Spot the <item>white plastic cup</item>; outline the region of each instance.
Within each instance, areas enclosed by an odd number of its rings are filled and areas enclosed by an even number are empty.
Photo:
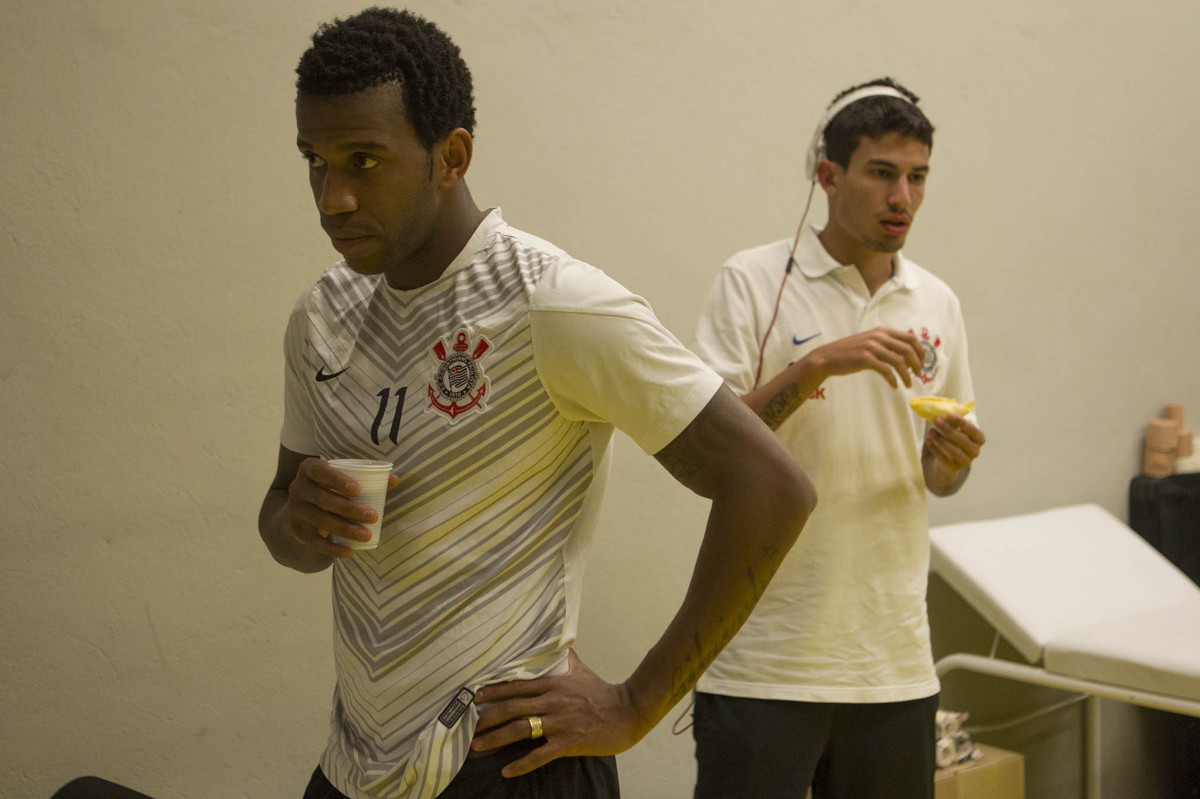
[[[378,547],[386,500],[388,482],[393,466],[391,462],[351,459],[328,460],[328,464],[355,480],[360,485],[360,492],[353,500],[376,509],[377,514],[375,523],[361,525],[371,531],[371,538],[367,541],[331,536],[329,540],[356,550],[372,550]]]

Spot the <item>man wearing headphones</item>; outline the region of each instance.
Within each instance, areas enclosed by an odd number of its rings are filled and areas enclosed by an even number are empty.
[[[698,764],[696,798],[803,799],[808,785],[821,798],[932,797],[938,681],[933,668],[925,601],[929,548],[925,490],[942,497],[959,490],[986,439],[969,414],[925,422],[910,411],[909,398],[941,394],[965,403],[974,399],[959,301],[947,285],[899,252],[923,199],[934,130],[910,91],[887,78],[851,88],[834,99],[814,136],[808,159],[809,178],[828,196],[828,222],[821,231],[802,222],[794,238],[737,253],[721,269],[697,324],[694,348],[778,434],[816,485],[822,501],[745,626],[710,666],[697,685],[694,731]]]

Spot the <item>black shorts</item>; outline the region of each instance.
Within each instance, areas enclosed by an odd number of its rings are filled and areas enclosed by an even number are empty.
[[[694,733],[698,771],[695,799],[803,799],[810,785],[815,799],[932,799],[935,762],[936,715],[938,696],[893,703],[816,703],[742,698],[696,692],[695,698]]]
[[[619,799],[620,795],[615,757],[569,757],[556,759],[525,775],[507,779],[499,773],[506,765],[522,757],[542,742],[527,741],[515,744],[482,756],[468,758],[450,785],[439,795],[437,799],[544,799],[548,797],[570,797],[574,799]],[[302,799],[348,799],[328,781],[319,766],[313,773]]]

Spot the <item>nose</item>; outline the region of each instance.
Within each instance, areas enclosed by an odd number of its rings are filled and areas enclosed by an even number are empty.
[[[906,177],[903,176],[893,183],[892,190],[889,199],[889,203],[893,206],[899,207],[907,209],[912,207],[912,193],[910,185]]]
[[[322,214],[330,216],[357,210],[357,200],[351,181],[327,166],[323,169],[314,171],[311,181],[312,188],[318,209]]]

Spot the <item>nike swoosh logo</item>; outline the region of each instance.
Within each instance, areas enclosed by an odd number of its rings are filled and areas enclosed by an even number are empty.
[[[797,345],[801,345],[821,335],[819,331],[818,333],[812,335],[802,339],[793,336],[793,344]]]
[[[347,371],[348,367],[344,368],[338,372],[330,373],[325,373],[323,364],[318,370],[316,377],[316,382],[323,382],[337,377],[346,371]]]

